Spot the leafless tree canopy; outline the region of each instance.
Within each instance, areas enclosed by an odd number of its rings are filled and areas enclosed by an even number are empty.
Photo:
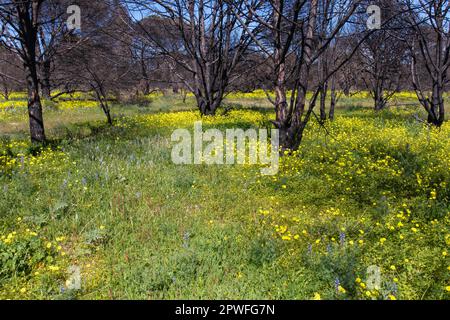
[[[420,103],[427,112],[429,123],[440,127],[445,117],[444,93],[447,89],[448,71],[450,64],[449,1],[437,0],[149,0],[51,0],[0,0],[0,94],[7,100],[12,90],[27,90],[31,140],[38,142],[46,141],[41,99],[55,99],[64,92],[83,91],[91,93],[98,101],[109,123],[114,124],[109,108],[110,100],[131,95],[146,95],[155,90],[190,91],[195,97],[197,106],[202,115],[214,115],[230,91],[263,89],[272,103],[276,116],[273,124],[280,130],[281,142],[284,149],[295,150],[300,145],[305,127],[312,117],[316,117],[321,122],[334,118],[334,108],[340,96],[356,90],[367,90],[373,98],[375,111],[386,108],[393,95],[400,90],[414,90]],[[78,5],[81,10],[81,30],[68,29],[68,5]],[[378,28],[369,28],[367,22],[372,13],[366,10],[371,4],[380,7],[381,19]]]

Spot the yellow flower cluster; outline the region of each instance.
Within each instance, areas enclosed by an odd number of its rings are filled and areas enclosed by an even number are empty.
[[[227,99],[263,99],[267,98],[267,95],[274,97],[274,91],[265,91],[261,89],[258,89],[251,92],[233,92],[227,95]],[[393,99],[417,99],[416,93],[413,91],[402,91],[394,94]],[[364,99],[371,98],[370,92],[366,91],[360,91],[356,92],[350,92],[349,96],[355,99]],[[307,98],[312,97],[313,92],[307,92]],[[287,91],[287,97],[289,98],[291,95],[291,91]],[[342,92],[338,92],[339,95]]]
[[[25,149],[29,146],[29,142],[21,141],[14,141],[4,145],[0,145],[0,173],[7,173],[13,170],[21,170],[26,169],[30,172],[43,169],[48,170],[63,170],[63,164],[68,161],[67,155],[59,149],[53,149],[49,147],[41,147],[39,151],[35,154],[29,154]]]
[[[266,120],[266,116],[258,112],[246,110],[232,110],[226,115],[221,115],[219,114],[213,117],[201,117],[198,111],[188,111],[143,115],[135,116],[131,118],[118,118],[116,125],[120,127],[127,128],[135,126],[141,126],[151,128],[169,128],[192,127],[195,121],[201,121],[205,126],[214,125],[232,125],[241,122],[253,123],[256,125],[261,124]]]
[[[423,219],[418,211],[424,204],[430,210],[447,196],[450,174],[450,123],[446,123],[439,129],[429,128],[418,123],[406,125],[402,118],[412,115],[408,110],[391,111],[396,117],[379,120],[372,115],[365,117],[338,117],[332,124],[327,124],[327,133],[313,120],[309,125],[300,149],[281,158],[279,175],[271,177],[260,177],[264,186],[273,186],[274,190],[296,190],[298,199],[289,205],[290,209],[274,205],[258,209],[263,226],[271,226],[274,236],[285,244],[288,256],[295,256],[307,250],[314,257],[329,257],[346,252],[362,252],[359,263],[366,266],[378,265],[384,277],[390,278],[392,290],[367,288],[367,284],[358,278],[357,286],[358,297],[365,299],[384,299],[395,300],[403,295],[412,298],[420,298],[421,292],[405,279],[420,277],[418,270],[423,270],[430,261],[423,256],[433,254],[439,262],[447,267],[450,219],[450,212],[436,219]],[[302,205],[302,198],[311,197],[310,191],[317,200],[328,197],[333,206]],[[312,175],[318,178],[317,183],[307,183],[313,191],[304,188],[305,181]],[[342,295],[347,294],[349,290],[340,286],[335,290]],[[355,207],[355,202],[363,208]]]

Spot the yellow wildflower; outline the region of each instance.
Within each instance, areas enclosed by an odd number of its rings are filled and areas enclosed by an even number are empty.
[[[338,287],[338,291],[341,293],[346,293],[345,287],[344,289],[343,287],[339,285]]]
[[[320,294],[316,292],[315,294],[314,292],[313,300],[321,300],[321,295]]]

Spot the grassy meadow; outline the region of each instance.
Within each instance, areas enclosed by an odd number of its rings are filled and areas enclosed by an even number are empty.
[[[116,119],[114,127],[107,126],[100,107],[82,95],[64,96],[55,102],[44,101],[44,116],[49,144],[37,147],[29,143],[25,96],[17,92],[9,101],[0,101],[0,299],[385,299],[450,299],[450,123],[446,122],[440,129],[430,128],[415,119],[414,115],[425,117],[413,94],[401,93],[395,99],[397,106],[375,113],[370,99],[363,94],[340,98],[335,121],[326,123],[324,129],[312,118],[299,151],[280,158],[280,170],[276,176],[262,176],[257,165],[174,165],[171,160],[171,134],[177,127],[192,130],[194,121],[202,120],[204,128],[248,128],[269,127],[274,115],[264,93],[230,94],[224,104],[232,109],[228,113],[201,119],[190,96],[184,101],[177,95],[152,95],[143,103],[113,104],[112,111]],[[71,289],[73,267],[80,271],[81,289]],[[374,269],[379,280],[374,287]]]

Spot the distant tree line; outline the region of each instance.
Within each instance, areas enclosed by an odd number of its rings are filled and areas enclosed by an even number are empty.
[[[57,99],[61,94],[79,91],[90,92],[99,103],[109,123],[113,123],[110,108],[111,99],[134,98],[156,91],[191,92],[202,115],[214,115],[229,92],[263,89],[274,108],[276,117],[273,123],[280,131],[281,144],[285,149],[296,150],[301,143],[304,129],[317,108],[319,121],[333,120],[335,107],[340,95],[362,90],[369,92],[375,110],[385,109],[395,93],[404,90],[413,90],[428,116],[427,122],[438,127],[444,122],[445,112],[443,93],[448,89],[448,69],[450,65],[450,40],[449,1],[437,0],[151,0],[0,0],[0,95],[8,100],[12,91],[23,90],[27,92],[31,139],[35,142],[46,141],[41,99]],[[73,12],[68,12],[69,5],[80,7],[81,28],[71,28],[67,23]],[[367,9],[374,4],[381,14]],[[370,19],[379,20],[373,28]]]

